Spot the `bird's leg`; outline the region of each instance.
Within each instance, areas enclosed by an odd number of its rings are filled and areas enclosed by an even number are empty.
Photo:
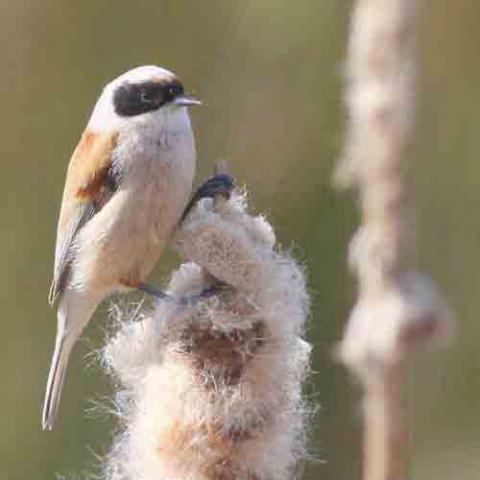
[[[164,292],[148,284],[129,278],[127,279],[122,279],[120,282],[121,285],[130,289],[135,289],[148,294],[155,297],[159,299],[172,299],[172,297]]]
[[[187,216],[195,205],[203,198],[215,198],[218,194],[229,200],[232,191],[235,187],[235,182],[234,178],[227,174],[223,173],[214,175],[206,180],[196,191],[191,198],[184,211],[181,220],[183,221]]]
[[[144,283],[139,283],[136,288],[140,291],[141,291],[158,299],[165,300],[170,300],[173,298],[172,297],[161,290],[148,284]]]

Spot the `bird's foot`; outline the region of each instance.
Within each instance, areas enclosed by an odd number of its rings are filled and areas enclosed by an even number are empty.
[[[232,287],[226,283],[221,281],[217,281],[215,284],[202,290],[202,292],[197,296],[202,299],[207,299],[211,297],[222,293]]]
[[[182,215],[182,222],[197,203],[204,198],[214,198],[218,195],[223,196],[227,201],[230,197],[231,193],[236,186],[234,178],[227,174],[223,173],[214,175],[206,180],[196,191],[190,200]]]
[[[197,305],[200,301],[208,299],[220,294],[230,288],[230,286],[224,282],[219,281],[213,285],[204,289],[198,294],[187,297],[182,297],[181,301],[184,305],[193,306]]]
[[[206,300],[220,294],[230,288],[230,285],[220,281],[213,285],[204,289],[198,294],[186,297],[181,297],[177,299],[181,305],[193,307],[197,305],[199,301]],[[160,300],[174,301],[175,298],[159,289],[148,284],[141,283],[137,285],[137,289]]]

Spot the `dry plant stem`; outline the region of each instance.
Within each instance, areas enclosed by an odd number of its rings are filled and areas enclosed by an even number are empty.
[[[358,276],[359,297],[352,311],[339,351],[341,358],[359,378],[365,390],[364,406],[365,412],[365,480],[403,480],[407,471],[405,452],[407,432],[402,394],[407,372],[405,361],[409,352],[434,342],[445,329],[448,312],[440,295],[432,284],[415,270],[412,259],[414,234],[407,201],[410,197],[402,173],[403,157],[409,142],[413,123],[415,79],[415,18],[418,0],[357,0],[352,14],[347,63],[346,103],[349,116],[348,133],[344,158],[338,168],[336,179],[339,184],[356,186],[359,193],[362,223],[350,246],[350,264]]]
[[[370,385],[366,392],[364,416],[365,416],[365,451],[364,478],[371,480],[393,479],[406,478],[406,461],[405,457],[406,433],[404,426],[404,420],[402,400],[402,387],[405,381],[406,370],[404,365],[400,362],[391,367],[385,374],[383,381]]]

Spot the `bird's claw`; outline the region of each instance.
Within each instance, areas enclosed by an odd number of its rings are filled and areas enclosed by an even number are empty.
[[[215,198],[218,194],[228,200],[236,185],[234,178],[227,174],[223,173],[224,174],[216,174],[206,180],[196,191],[192,197],[184,211],[182,218],[183,221],[194,206],[203,198]]]

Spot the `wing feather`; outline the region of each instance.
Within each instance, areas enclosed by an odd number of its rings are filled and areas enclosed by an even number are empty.
[[[112,156],[116,143],[117,133],[99,133],[86,130],[83,134],[73,154],[68,167],[57,231],[57,238],[55,256],[54,274],[48,297],[49,303],[53,304],[58,296],[63,292],[68,276],[70,265],[74,256],[74,246],[77,235],[81,229],[105,204],[113,194],[119,181],[114,174],[112,163]]]

